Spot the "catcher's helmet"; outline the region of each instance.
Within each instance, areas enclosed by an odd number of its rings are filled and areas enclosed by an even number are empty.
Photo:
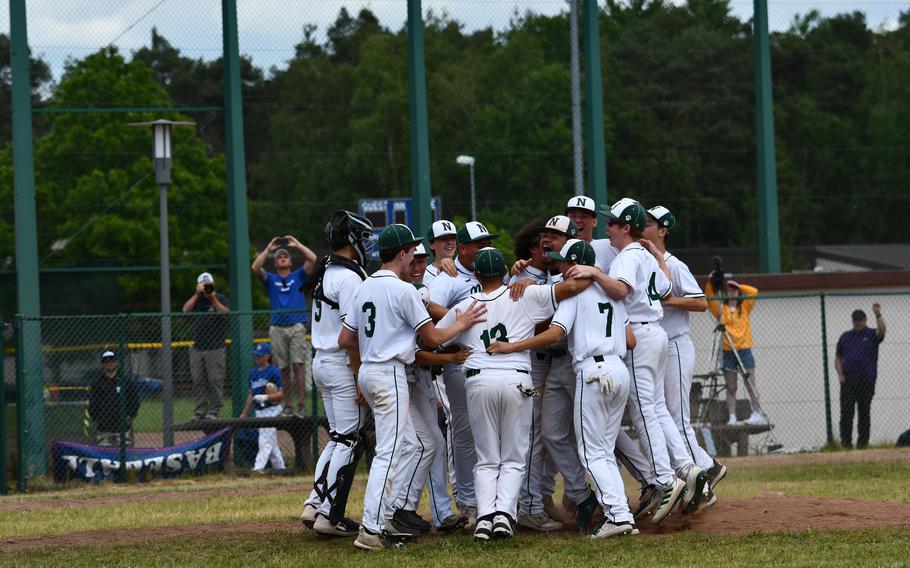
[[[348,245],[352,246],[357,254],[357,261],[363,266],[367,265],[368,253],[375,245],[371,239],[373,226],[369,220],[362,216],[346,210],[341,210],[336,212],[326,226],[324,233],[326,242],[331,246],[332,250],[336,251]]]

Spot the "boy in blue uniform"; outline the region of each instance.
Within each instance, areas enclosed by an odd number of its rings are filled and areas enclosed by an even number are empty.
[[[246,417],[255,403],[257,417],[271,417],[278,416],[282,410],[283,391],[280,371],[270,364],[271,348],[270,343],[258,343],[254,350],[255,366],[251,371],[249,379],[250,388],[246,402],[240,417]],[[258,449],[253,469],[254,472],[263,472],[266,464],[271,460],[273,469],[280,470],[286,468],[278,443],[276,428],[259,428]]]

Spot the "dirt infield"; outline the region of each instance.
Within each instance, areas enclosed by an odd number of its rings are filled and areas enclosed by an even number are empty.
[[[639,525],[645,538],[689,532],[704,534],[740,534],[758,532],[771,532],[838,529],[854,529],[896,526],[910,526],[910,504],[891,503],[786,495],[779,493],[768,493],[751,499],[741,500],[721,500],[713,508],[693,516],[672,515],[658,527],[646,521]],[[246,534],[262,534],[271,532],[300,533],[306,538],[315,538],[295,520],[289,519],[269,522],[177,526],[81,532],[55,536],[21,537],[5,537],[0,542],[0,551],[7,553],[33,548],[52,547],[57,550],[86,545],[127,545],[181,539],[207,539]],[[82,506],[93,504],[93,500],[81,501]],[[175,497],[162,494],[157,498],[164,499]],[[97,501],[106,503],[111,501],[105,498]]]

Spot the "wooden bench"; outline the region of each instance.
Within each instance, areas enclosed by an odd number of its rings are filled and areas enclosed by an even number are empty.
[[[305,417],[280,415],[272,417],[223,418],[194,420],[174,426],[173,431],[201,431],[207,434],[229,427],[235,430],[244,429],[274,428],[287,431],[293,440],[295,456],[295,469],[301,471],[315,467],[312,456],[319,456],[318,439],[314,442],[314,430],[324,429],[327,435],[330,427],[325,416]],[[315,442],[317,447],[312,447]]]

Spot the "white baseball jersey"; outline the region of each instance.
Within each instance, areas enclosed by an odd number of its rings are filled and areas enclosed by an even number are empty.
[[[475,299],[487,306],[486,321],[478,323],[463,332],[449,342],[463,345],[472,352],[464,364],[465,369],[482,369],[519,370],[530,372],[531,366],[529,352],[525,351],[507,354],[490,354],[485,351],[493,341],[514,342],[529,338],[534,335],[536,325],[552,317],[557,306],[554,287],[550,285],[544,286],[534,285],[527,287],[522,298],[513,302],[505,285],[488,294],[479,291],[458,304],[455,308],[465,312]],[[439,322],[438,327],[446,327],[453,324],[456,316],[454,308]]]
[[[659,321],[663,316],[663,310],[659,300],[670,292],[671,285],[666,276],[660,268],[655,258],[636,241],[624,247],[610,265],[609,276],[630,285],[631,290],[624,300],[625,307],[629,320],[634,323]]]
[[[351,311],[344,317],[343,326],[358,333],[360,355],[362,363],[381,363],[397,360],[405,364],[413,363],[415,356],[416,330],[432,321],[414,286],[401,280],[396,274],[388,270],[379,270],[369,277],[358,290]]]
[[[568,346],[574,362],[580,362],[596,355],[625,357],[626,351],[625,326],[628,321],[623,303],[612,299],[598,286],[592,285],[577,295],[561,301],[553,317],[552,325],[556,325],[563,329],[568,338]]]
[[[356,273],[340,266],[328,266],[323,277],[323,292],[325,296],[339,305],[337,309],[319,300],[314,298],[312,305],[312,345],[319,352],[328,353],[346,351],[338,346],[338,338],[344,317],[350,311],[355,296],[363,281]]]
[[[687,265],[669,252],[665,252],[664,258],[671,272],[672,288],[673,295],[678,297],[697,298],[705,296]],[[674,338],[689,332],[689,311],[677,308],[666,307],[660,324],[666,332],[669,338]]]
[[[429,286],[430,282],[431,282],[441,273],[440,269],[430,264],[426,268],[423,277],[422,282],[425,286]]]
[[[609,238],[591,240],[590,243],[596,254],[596,264],[603,272],[607,273],[609,270],[612,262],[619,253],[619,251],[614,247],[612,245]]]
[[[460,302],[475,292],[479,291],[481,287],[473,272],[465,268],[457,258],[455,264],[457,271],[457,277],[452,277],[441,271],[430,282],[424,281],[430,289],[430,300],[434,303],[449,308]]]
[[[542,285],[549,283],[550,274],[545,270],[539,269],[529,265],[525,269],[510,278],[509,284],[523,280],[532,280],[535,284]]]

